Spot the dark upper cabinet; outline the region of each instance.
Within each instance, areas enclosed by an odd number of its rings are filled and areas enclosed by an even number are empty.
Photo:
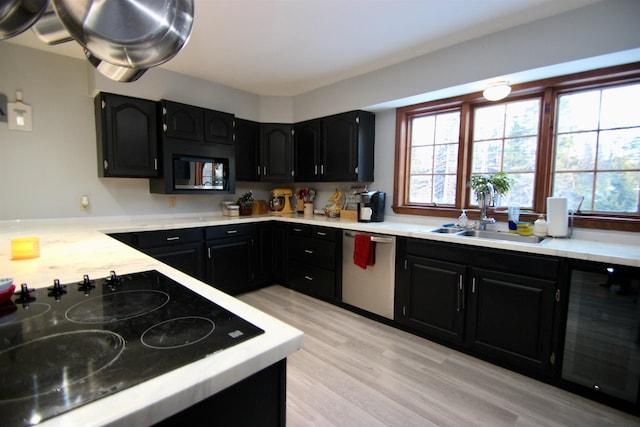
[[[203,126],[204,120],[204,111],[202,108],[170,101],[162,101],[163,132],[166,136],[172,138],[176,138],[194,141],[202,141],[204,130]]]
[[[163,99],[162,104],[163,131],[165,136],[169,138],[175,138],[198,142],[226,144],[231,145],[234,141],[234,115],[232,114],[164,100]]]
[[[293,161],[292,125],[268,123],[261,125],[261,139],[260,160],[262,172],[262,180],[276,182],[289,182],[293,180],[293,169],[292,165]]]
[[[208,109],[204,111],[204,141],[209,142],[232,145],[234,142],[234,115],[232,114]]]
[[[235,119],[235,132],[236,136],[235,145],[236,169],[236,179],[244,181],[260,181],[260,175],[259,153],[260,149],[260,123],[243,119]]]
[[[100,93],[94,99],[96,122],[98,165],[98,174],[102,177],[155,177],[159,176],[157,109],[157,102],[107,93]]]
[[[321,175],[323,181],[347,181],[370,182],[374,181],[374,150],[375,128],[375,114],[364,111],[353,111],[322,118]]]
[[[321,135],[322,119],[316,119],[295,124],[294,127],[294,179],[297,181],[317,181],[321,179],[321,174],[323,166],[320,160],[322,139]]]

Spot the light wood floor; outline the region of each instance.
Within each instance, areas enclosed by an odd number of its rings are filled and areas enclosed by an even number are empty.
[[[277,285],[242,295],[240,299],[305,332],[305,348],[288,358],[287,401],[287,423],[288,427],[309,426],[474,426],[640,426],[640,418],[613,409],[493,365]]]

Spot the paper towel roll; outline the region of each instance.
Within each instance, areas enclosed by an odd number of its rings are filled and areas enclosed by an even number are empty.
[[[549,236],[558,237],[564,237],[568,235],[568,202],[566,197],[547,197],[547,212],[548,234]]]

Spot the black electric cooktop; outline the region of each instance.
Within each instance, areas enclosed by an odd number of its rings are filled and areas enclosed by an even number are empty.
[[[23,285],[8,302],[0,305],[0,417],[3,427],[32,425],[200,359],[259,335],[264,331],[160,273],[155,270],[118,276],[113,272],[106,278],[94,280],[86,276],[78,282],[62,285],[56,280],[51,287],[31,290]]]

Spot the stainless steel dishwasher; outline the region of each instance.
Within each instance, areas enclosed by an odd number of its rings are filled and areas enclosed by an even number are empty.
[[[394,306],[395,245],[396,241],[395,236],[373,234],[350,231],[343,231],[342,302],[393,320]],[[371,236],[371,240],[376,243],[375,248],[375,264],[364,269],[354,264],[355,234],[365,234]]]

